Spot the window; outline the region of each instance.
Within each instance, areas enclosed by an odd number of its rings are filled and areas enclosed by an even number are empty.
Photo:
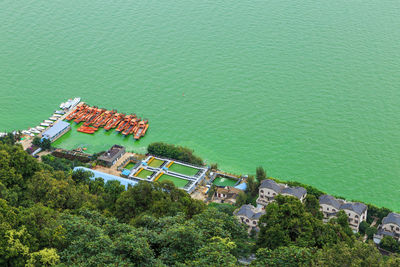
[[[247,224],[249,221],[249,219],[246,219]]]
[[[256,221],[253,221],[253,225],[256,225]]]
[[[358,220],[355,220],[355,223],[358,223]]]
[[[329,211],[329,207],[327,207],[328,212]]]
[[[260,193],[264,193],[264,191],[262,190],[260,190]]]
[[[400,229],[399,227],[396,227],[396,230],[399,231]]]
[[[331,210],[334,212],[336,212],[336,210],[334,209]]]
[[[359,218],[359,216],[357,215],[355,215],[355,218]]]

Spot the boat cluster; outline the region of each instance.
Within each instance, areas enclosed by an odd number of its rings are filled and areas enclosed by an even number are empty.
[[[119,113],[115,110],[108,110],[96,107],[95,106],[91,107],[85,104],[83,104],[76,107],[65,119],[69,121],[73,121],[77,123],[85,122],[77,130],[84,133],[92,134],[96,132],[100,127],[104,127],[105,130],[115,129],[119,132],[126,136],[132,134],[136,140],[137,140],[144,136],[149,126],[148,120],[143,120],[139,118],[134,114],[128,115]]]

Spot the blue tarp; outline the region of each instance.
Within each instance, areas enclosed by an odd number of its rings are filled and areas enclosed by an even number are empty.
[[[129,176],[130,172],[130,170],[126,169],[124,169],[121,173],[122,175]]]
[[[137,184],[137,182],[132,180],[116,176],[105,173],[87,168],[85,167],[76,167],[75,166],[74,171],[78,170],[82,170],[91,172],[95,175],[90,179],[94,179],[93,180],[98,177],[103,178],[105,183],[110,180],[118,180],[123,186],[124,184],[127,189],[128,184],[131,184],[133,186]]]
[[[247,184],[243,182],[244,183],[238,184],[240,185],[235,186],[235,188],[245,191],[247,188]]]

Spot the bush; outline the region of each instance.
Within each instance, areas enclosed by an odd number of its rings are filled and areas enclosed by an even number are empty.
[[[156,156],[165,157],[188,163],[194,164],[197,165],[203,165],[203,160],[199,157],[193,155],[193,150],[184,147],[172,145],[160,142],[156,142],[149,145],[147,151],[151,154]]]

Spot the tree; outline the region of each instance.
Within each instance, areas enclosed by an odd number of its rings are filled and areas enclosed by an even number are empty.
[[[322,220],[319,219],[306,210],[305,206],[295,197],[279,195],[275,197],[275,202],[270,203],[266,208],[266,214],[259,219],[260,231],[257,242],[258,248],[264,248],[275,249],[281,246],[286,246],[295,245],[301,247],[322,247],[329,244],[335,244],[341,241],[352,242],[352,232],[348,226],[346,218],[346,224],[342,225],[335,220],[331,220],[329,224],[323,224]]]
[[[379,245],[382,248],[391,252],[396,252],[396,253],[400,252],[400,246],[398,242],[393,238],[390,236],[384,236]]]
[[[247,191],[249,192],[251,196],[256,196],[258,193],[258,187],[259,185],[255,180],[254,176],[248,176],[247,181]]]
[[[280,247],[274,250],[271,250],[267,248],[262,248],[257,251],[256,260],[251,263],[251,266],[277,266],[275,267],[282,266],[292,267],[303,266],[311,266],[312,260],[312,249],[308,248],[304,248],[293,246],[288,247]]]
[[[231,254],[231,251],[236,248],[236,244],[228,239],[229,238],[224,239],[219,237],[213,237],[210,241],[210,243],[208,243],[202,247],[195,253],[194,260],[186,262],[188,266],[225,266],[230,267],[236,266],[237,259]]]
[[[360,234],[365,234],[367,229],[369,228],[369,224],[365,221],[362,221],[359,226],[359,230]]]
[[[323,216],[322,212],[320,211],[320,207],[318,199],[313,195],[307,195],[305,201],[305,207],[306,211],[311,213],[311,214],[317,218],[322,220]]]
[[[383,266],[383,258],[379,252],[374,245],[356,241],[353,246],[341,243],[331,246],[327,246],[316,253],[314,260],[314,264],[317,266]]]
[[[267,174],[265,170],[264,171],[263,167],[259,166],[258,168],[257,166],[256,173],[256,177],[258,182],[261,183],[261,181],[265,180],[266,178],[267,180]]]
[[[51,266],[55,265],[60,262],[60,258],[59,256],[54,248],[45,248],[41,250],[40,251],[31,253],[29,256],[29,260],[28,260],[26,265],[27,267],[42,266]]]
[[[239,207],[245,204],[246,204],[247,199],[247,195],[243,192],[240,192],[237,197],[236,200],[236,201],[235,205]]]

